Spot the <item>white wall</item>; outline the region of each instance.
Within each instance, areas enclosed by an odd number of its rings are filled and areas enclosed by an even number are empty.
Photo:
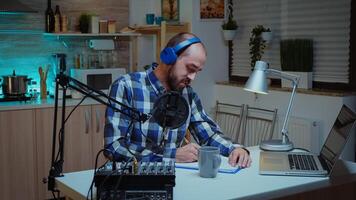
[[[320,132],[321,136],[319,140],[320,147],[324,143],[342,105],[345,104],[356,112],[356,96],[348,96],[344,97],[340,96],[331,96],[296,93],[290,116],[319,121],[321,126]],[[236,104],[247,104],[251,106],[271,109],[278,108],[278,113],[284,120],[284,118],[290,97],[290,92],[270,90],[268,95],[257,94],[245,91],[242,87],[221,85],[217,84],[215,89],[216,91],[216,100],[227,103]],[[350,154],[345,154],[345,158],[354,160],[354,138],[352,138],[350,142],[351,144],[347,147]]]
[[[192,32],[200,38],[206,46],[208,54],[208,58],[204,70],[200,72],[196,79],[193,83],[193,87],[199,95],[206,110],[209,112],[216,102],[214,101],[215,93],[214,86],[216,81],[228,80],[228,48],[222,38],[221,29],[221,21],[207,21],[203,22],[199,20],[199,0],[180,0],[180,21],[190,21],[192,26]],[[151,12],[155,13],[156,15],[160,15],[161,11],[161,1],[153,0],[130,0],[130,18],[129,22],[131,26],[135,24],[141,25],[145,25],[145,14]],[[139,40],[139,50],[140,48],[138,63],[139,67],[150,63],[154,61],[155,45],[155,38],[146,35]]]
[[[214,87],[216,81],[228,80],[228,47],[223,39],[221,29],[222,21],[199,21],[199,0],[193,0],[193,18],[192,31],[200,37],[207,48],[208,56],[205,68],[199,75],[193,85],[196,91],[202,99],[203,105],[207,112],[210,112],[215,103],[214,97],[217,95]]]

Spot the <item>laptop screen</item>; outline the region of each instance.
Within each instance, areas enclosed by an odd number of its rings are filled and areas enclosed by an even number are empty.
[[[326,161],[329,168],[330,169],[338,159],[340,154],[343,149],[352,129],[354,124],[356,120],[356,114],[350,109],[344,105],[343,105],[335,121],[330,133],[329,134],[325,142],[323,147],[322,147],[320,155]]]

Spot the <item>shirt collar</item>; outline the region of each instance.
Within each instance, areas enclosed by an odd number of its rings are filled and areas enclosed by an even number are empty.
[[[159,80],[154,73],[155,68],[159,65],[157,63],[153,63],[149,69],[147,70],[147,74],[149,82],[150,82],[152,87],[155,91],[157,94],[161,94],[165,93],[166,89],[164,88],[162,84]]]

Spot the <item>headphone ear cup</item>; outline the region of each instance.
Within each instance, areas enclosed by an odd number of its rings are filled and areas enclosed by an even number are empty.
[[[168,47],[169,48],[165,48],[161,51],[160,56],[160,58],[165,64],[170,65],[175,63],[177,59],[177,56],[174,50],[174,48]]]

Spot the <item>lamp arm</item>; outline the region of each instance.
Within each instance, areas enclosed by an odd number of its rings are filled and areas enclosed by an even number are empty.
[[[287,135],[288,133],[287,126],[290,114],[291,109],[294,99],[296,93],[297,83],[293,82],[293,87],[291,95],[288,106],[284,120],[284,121],[282,129],[282,136],[283,137],[282,139],[284,144],[287,140],[288,142],[288,135]]]
[[[266,69],[266,73],[269,74],[275,74],[283,78],[291,81],[293,87],[290,99],[288,105],[284,120],[283,126],[281,131],[282,135],[282,143],[284,144],[288,142],[289,141],[288,137],[288,133],[287,126],[291,109],[294,99],[296,91],[299,81],[300,77],[297,75],[292,74],[277,70],[273,69]]]
[[[282,78],[289,80],[293,82],[293,84],[298,85],[300,77],[297,75],[284,72],[279,70],[273,69],[268,68],[267,70],[266,68],[266,73],[269,74],[275,74],[281,77]]]

